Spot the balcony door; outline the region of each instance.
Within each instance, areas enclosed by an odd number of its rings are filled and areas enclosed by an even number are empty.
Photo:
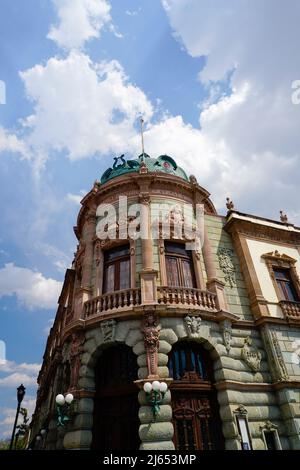
[[[216,393],[213,383],[213,375],[212,362],[207,351],[195,342],[185,341],[183,342],[178,342],[173,348],[169,355],[169,360],[168,364],[170,376],[174,379],[170,386],[172,399],[173,420],[174,430],[174,442],[176,450],[183,451],[208,450],[224,449],[224,442]]]
[[[186,250],[184,244],[172,242],[165,242],[165,257],[167,278],[167,282],[169,287],[183,287],[192,288],[196,287],[196,282],[195,277],[191,250]]]
[[[106,251],[104,255],[104,272],[103,293],[107,293],[130,288],[130,254],[129,245],[123,245],[107,251]]]
[[[131,348],[125,345],[117,345],[104,350],[98,361],[95,370],[96,393],[94,403],[93,437],[92,448],[103,451],[115,451],[120,450],[131,451],[138,450],[140,442],[138,432],[139,428],[138,409],[139,411],[138,398],[138,391],[136,386],[133,382],[138,378],[137,372],[138,368],[136,357]]]

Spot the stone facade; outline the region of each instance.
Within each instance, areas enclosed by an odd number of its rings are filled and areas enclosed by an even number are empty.
[[[300,327],[300,308],[297,301],[287,306],[278,298],[269,300],[264,294],[264,280],[260,276],[264,260],[253,247],[255,243],[276,244],[277,250],[300,254],[300,229],[278,222],[270,222],[230,210],[225,218],[217,214],[207,192],[193,179],[189,182],[176,175],[156,173],[154,178],[141,164],[142,172],[135,174],[121,174],[103,184],[97,183],[83,201],[75,231],[79,242],[72,269],[67,272],[55,321],[49,337],[40,374],[37,404],[31,427],[31,440],[32,444],[40,429],[46,426],[48,431],[43,447],[47,449],[91,449],[93,431],[95,383],[95,366],[103,350],[113,345],[124,344],[131,348],[137,359],[138,371],[136,398],[139,404],[139,426],[140,449],[174,450],[172,412],[172,387],[164,396],[158,416],[154,419],[151,407],[142,386],[144,382],[155,377],[163,381],[169,379],[168,356],[175,344],[184,340],[200,343],[208,352],[213,363],[215,385],[226,450],[241,450],[241,440],[235,413],[241,406],[246,410],[252,448],[258,450],[266,449],[265,429],[276,430],[281,449],[300,449]],[[147,218],[151,212],[155,220],[159,217],[156,206],[163,202],[166,216],[170,207],[176,207],[175,216],[179,217],[181,204],[203,204],[205,213],[204,224],[205,233],[201,251],[192,253],[197,287],[192,294],[194,301],[178,300],[181,289],[168,293],[164,245],[162,240],[130,240],[131,287],[122,298],[113,293],[109,299],[102,294],[103,276],[103,252],[115,244],[109,240],[98,242],[96,234],[96,208],[101,202],[117,204],[118,194],[127,195],[129,204],[142,203]],[[57,428],[55,418],[55,394],[69,391],[74,394],[75,400],[70,412],[70,420],[65,428]],[[145,322],[149,315],[157,319],[147,327],[154,330],[146,332]],[[70,381],[67,377],[66,369],[70,367]],[[190,223],[196,220],[192,211]],[[280,313],[273,315],[275,305]]]

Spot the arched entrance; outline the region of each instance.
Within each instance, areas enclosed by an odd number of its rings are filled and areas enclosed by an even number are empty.
[[[188,341],[183,341],[175,344],[169,355],[168,367],[170,376],[174,379],[170,386],[172,399],[174,434],[174,443],[177,450],[184,451],[224,449],[224,442],[216,393],[213,383],[213,365],[208,352],[201,345],[196,342]]]
[[[95,370],[95,376],[96,392],[94,405],[93,434],[92,448],[103,451],[120,450],[138,450],[140,442],[138,432],[139,428],[138,409],[138,391],[136,386],[133,382],[137,377],[138,365],[132,349],[125,345],[117,345],[104,350],[97,363]]]

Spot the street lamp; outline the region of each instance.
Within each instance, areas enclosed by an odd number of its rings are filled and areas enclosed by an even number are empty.
[[[57,426],[60,427],[64,427],[66,422],[68,422],[70,419],[68,415],[69,411],[69,407],[73,401],[74,400],[74,396],[70,393],[68,393],[65,397],[63,394],[59,394],[56,396],[57,414]]]
[[[149,403],[152,408],[152,410],[154,418],[159,414],[160,408],[160,404],[162,404],[163,399],[168,389],[168,386],[166,382],[153,381],[152,383],[150,382],[146,382],[143,387],[144,390],[146,394],[147,399]]]
[[[12,450],[14,439],[17,423],[21,404],[25,395],[25,392],[26,388],[25,388],[22,383],[17,389],[17,399],[18,403],[17,408],[15,420],[12,434],[9,450]]]

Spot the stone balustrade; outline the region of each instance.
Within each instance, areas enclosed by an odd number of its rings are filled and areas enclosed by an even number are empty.
[[[121,290],[104,294],[88,301],[84,305],[84,313],[85,318],[96,315],[104,313],[112,310],[116,310],[122,308],[127,308],[139,305],[141,305],[141,290],[136,288],[132,289]]]
[[[300,302],[282,300],[279,303],[283,312],[284,316],[289,320],[299,320],[300,322]]]
[[[158,288],[158,303],[162,305],[187,306],[212,311],[217,311],[216,300],[216,294],[198,289],[194,288],[178,287],[173,287],[163,286]]]

